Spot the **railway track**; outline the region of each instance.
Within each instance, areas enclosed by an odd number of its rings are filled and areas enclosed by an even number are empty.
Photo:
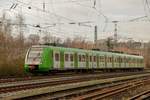
[[[89,91],[86,93],[82,95],[77,97],[73,97],[72,100],[99,100],[104,99],[108,100],[106,98],[113,96],[120,93],[121,92],[126,91],[124,90],[128,90],[142,85],[148,84],[150,83],[150,79],[148,80],[146,79],[148,78],[144,79],[143,79],[131,81],[125,82],[121,84],[115,85],[111,87],[102,88],[98,89],[98,88],[95,90]],[[116,100],[120,100],[117,98],[116,96]],[[136,99],[132,99],[130,100],[134,100]]]
[[[134,96],[128,99],[131,100],[149,100],[150,98],[150,87],[149,90],[145,91]]]
[[[36,95],[34,99],[41,100],[39,99],[49,100],[54,99],[59,100],[57,99],[74,100],[103,100],[101,99],[108,100],[120,100],[122,99],[114,98],[116,99],[108,98],[109,97],[110,97],[126,90],[131,89],[137,87],[141,85],[145,85],[150,83],[150,80],[147,80],[147,78],[143,78],[139,79],[130,80],[123,82],[119,82],[112,84],[104,84],[106,85],[102,84],[93,86],[90,86],[82,88],[73,89],[66,91],[58,92],[50,94],[43,95],[42,94],[40,98],[39,95],[37,98]],[[132,100],[134,100],[133,98]],[[109,99],[106,99],[107,98]]]
[[[0,86],[0,98],[5,99],[11,99],[26,98],[30,97],[35,98],[38,94],[38,97],[44,94],[45,95],[50,95],[51,99],[58,98],[66,97],[68,96],[75,95],[86,90],[92,90],[95,88],[101,87],[101,88],[107,85],[112,85],[112,83],[121,82],[128,80],[140,78],[138,77],[145,77],[150,76],[149,72],[145,74],[131,75],[121,75],[115,76],[114,74],[114,77],[109,75],[97,75],[86,76],[66,77],[62,78],[45,79],[29,81],[22,82],[15,82],[17,83],[11,82],[7,84],[1,85]],[[89,89],[86,88],[88,87]],[[81,91],[76,91],[79,90]]]
[[[145,72],[149,73],[150,71],[148,72],[147,70],[143,72],[127,72],[123,73],[117,72],[113,73],[115,72],[110,73],[108,72],[103,73],[105,72],[98,72],[84,73],[72,73],[74,72],[70,73],[58,73],[56,74],[55,72],[55,75],[53,74],[46,75],[42,76],[44,75],[36,76],[30,76],[20,77],[22,78],[18,77],[14,77],[0,78],[0,85],[2,83],[15,82],[24,81],[33,80],[42,79],[53,78],[66,77],[79,76],[83,75],[81,76],[94,75],[100,74],[98,75],[104,75],[105,74],[110,75],[110,76],[115,74],[116,75],[121,75],[125,74],[123,75],[128,74],[138,74],[147,73]]]
[[[52,86],[53,85],[63,84],[67,83],[76,82],[87,81],[97,79],[112,78],[112,77],[123,76],[129,75],[129,73],[106,73],[108,74],[104,73],[106,74],[100,74],[81,75],[72,76],[64,77],[60,76],[62,77],[51,78],[53,77],[46,77],[46,78],[44,77],[37,79],[37,76],[35,79],[34,77],[32,81],[31,78],[28,80],[23,80],[25,81],[21,80],[13,80],[13,82],[4,83],[0,83],[0,93],[3,93],[13,91],[18,88],[18,89],[22,90],[20,89],[33,88],[42,87],[50,85]],[[135,75],[138,73],[130,73],[130,75]]]

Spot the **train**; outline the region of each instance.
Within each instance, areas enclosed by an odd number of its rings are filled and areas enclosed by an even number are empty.
[[[104,71],[121,70],[125,71],[130,70],[128,71],[139,70],[137,71],[145,69],[144,68],[144,58],[143,56],[135,55],[120,53],[108,52],[104,51],[92,50],[87,50],[75,48],[59,47],[55,46],[41,45],[34,45],[30,48],[29,48],[26,54],[24,67],[26,72],[33,73],[45,73],[55,71],[67,71],[71,70],[76,71],[81,71],[87,70],[85,71],[92,70],[100,70]]]

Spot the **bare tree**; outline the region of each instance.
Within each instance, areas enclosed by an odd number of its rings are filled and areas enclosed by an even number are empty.
[[[26,26],[25,24],[25,20],[22,14],[18,14],[16,22],[17,24],[16,23],[18,30],[19,35],[18,38],[19,36],[20,45],[23,45],[24,43],[24,30]]]

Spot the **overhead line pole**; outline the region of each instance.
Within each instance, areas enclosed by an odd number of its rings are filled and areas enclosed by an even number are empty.
[[[118,37],[118,28],[117,30],[118,21],[112,21],[114,24],[114,37],[115,45],[117,43]]]
[[[97,24],[94,28],[94,39],[95,47],[97,47]]]

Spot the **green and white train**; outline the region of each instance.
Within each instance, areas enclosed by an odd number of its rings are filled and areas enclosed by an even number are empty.
[[[144,68],[144,58],[141,56],[132,55],[126,54],[116,53],[99,51],[89,50],[78,49],[72,48],[59,47],[43,45],[34,45],[36,46],[32,46],[28,51],[26,55],[25,62],[25,71],[27,72],[36,73],[49,72],[53,71],[79,70],[119,70],[143,70]]]

